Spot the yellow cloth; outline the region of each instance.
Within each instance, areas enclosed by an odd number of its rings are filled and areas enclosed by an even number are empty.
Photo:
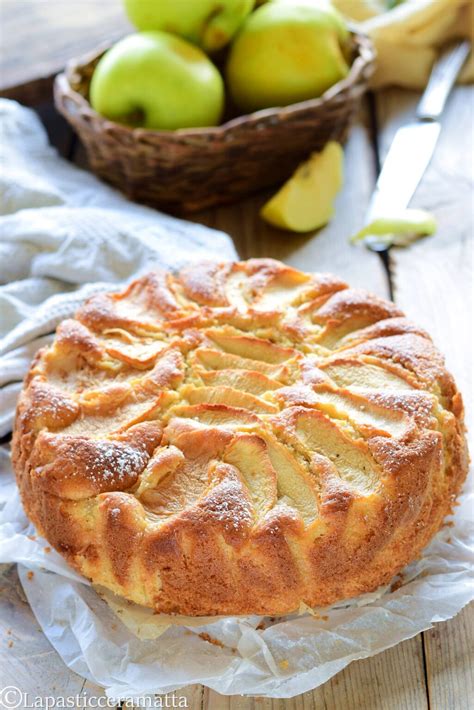
[[[387,11],[387,0],[332,0],[334,5],[349,19],[355,21],[357,28],[369,35],[373,39],[378,55],[376,72],[372,81],[372,88],[379,88],[390,85],[419,89],[425,86],[433,63],[438,53],[438,48],[447,41],[454,38],[468,37],[472,41],[474,37],[474,0],[407,0]],[[474,80],[474,66],[472,51],[460,76],[460,81],[466,83]]]

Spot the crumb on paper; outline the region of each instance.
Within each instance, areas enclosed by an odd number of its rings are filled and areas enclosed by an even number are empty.
[[[8,634],[6,635],[10,635],[12,634],[12,630],[11,629],[7,629],[6,633]]]
[[[207,642],[220,647],[224,649],[224,644],[220,641],[212,637],[208,634],[204,632],[198,634],[200,638]]]
[[[28,537],[27,538],[33,541],[35,541],[37,539],[36,536],[37,535],[31,534],[26,536]]]
[[[399,573],[394,581],[390,587],[390,592],[394,592],[400,588],[405,584],[405,577],[403,573]]]
[[[318,610],[310,607],[304,602],[300,602],[300,606],[297,614],[309,614],[315,619],[319,621],[327,621],[329,618],[329,616],[325,614],[321,614]]]
[[[50,546],[46,546],[45,548],[44,546],[44,552],[48,554],[51,552],[51,548]]]
[[[279,662],[279,665],[282,670],[287,670],[289,666],[289,664],[288,660],[284,659]]]
[[[113,623],[111,626],[112,631],[113,630],[116,630],[117,628],[117,624]]]
[[[329,615],[322,615],[316,611],[315,610],[311,610],[310,612],[315,619],[320,620],[327,621],[329,617],[327,616]]]
[[[13,647],[14,643],[13,640],[9,640],[8,643],[8,648],[9,648]]]
[[[27,579],[30,581],[32,581],[34,577],[34,572],[32,571],[28,571],[27,574]]]

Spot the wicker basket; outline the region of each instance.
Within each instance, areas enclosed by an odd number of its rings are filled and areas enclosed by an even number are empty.
[[[57,108],[73,126],[86,148],[91,168],[97,175],[121,190],[131,199],[176,213],[188,212],[235,201],[262,188],[277,184],[288,178],[297,166],[311,151],[321,149],[328,140],[344,141],[374,67],[374,49],[368,37],[353,33],[353,61],[349,75],[319,98],[280,108],[268,109],[230,119],[218,127],[164,131],[132,128],[109,121],[93,111],[87,99],[92,72],[105,49],[71,62],[64,72],[55,78],[55,100]]]

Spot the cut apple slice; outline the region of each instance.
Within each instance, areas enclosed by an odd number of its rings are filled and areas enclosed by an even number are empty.
[[[274,226],[297,232],[305,232],[319,228],[328,223],[334,213],[334,200],[342,185],[343,179],[343,151],[340,144],[332,141],[328,143],[320,153],[313,153],[308,160],[300,165],[292,176],[283,186],[263,207],[260,213],[263,219]]]

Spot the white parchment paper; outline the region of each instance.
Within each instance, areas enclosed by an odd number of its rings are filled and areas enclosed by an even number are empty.
[[[169,692],[193,683],[201,683],[223,694],[241,694],[274,697],[290,697],[317,687],[354,660],[371,656],[455,615],[474,597],[474,526],[472,516],[474,497],[471,475],[453,515],[418,561],[408,566],[394,584],[378,592],[332,608],[300,612],[291,617],[272,619],[257,616],[194,620],[156,615],[93,587],[71,569],[46,541],[38,537],[23,512],[11,472],[8,450],[0,449],[0,498],[5,504],[0,516],[0,562],[18,562],[21,582],[34,613],[45,634],[66,664],[75,672],[106,688],[107,695],[115,699]]]

